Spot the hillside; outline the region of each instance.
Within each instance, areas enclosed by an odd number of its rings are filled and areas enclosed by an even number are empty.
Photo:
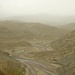
[[[49,42],[53,41],[59,38],[63,35],[64,35],[64,32],[61,30],[55,27],[46,25],[39,23],[28,23],[16,21],[0,21],[0,50],[9,51],[10,51],[10,50],[14,52],[15,51],[23,51],[23,52],[28,50],[29,51],[34,50],[32,51],[37,51],[48,50],[46,49],[50,50],[50,48],[48,48],[48,46]]]
[[[39,23],[28,23],[20,22],[16,21],[18,22],[14,21],[1,21],[0,24],[0,31],[1,31],[0,35],[2,32],[2,36],[3,34],[7,36],[12,36],[20,38],[33,39],[37,38],[38,39],[45,39],[48,40],[46,39],[50,40],[54,40],[62,36],[63,32],[63,31],[55,27],[46,25]]]
[[[74,30],[75,30],[75,23],[71,23],[66,25],[61,25],[60,28],[64,29],[68,32],[70,32]]]
[[[0,66],[3,66],[1,67],[0,68],[0,72],[1,74],[14,75],[25,75],[25,69],[25,65],[23,65],[18,61],[12,58],[13,57],[33,59],[34,60],[39,61],[49,66],[51,63],[57,65],[61,66],[60,67],[58,70],[58,73],[60,69],[60,74],[65,75],[70,75],[74,74],[74,69],[75,71],[74,64],[75,59],[74,61],[75,53],[74,55],[75,45],[75,30],[69,33],[65,34],[63,30],[64,29],[60,29],[52,26],[45,25],[40,23],[28,23],[12,21],[1,21],[0,24]],[[11,53],[10,54],[6,53],[7,52]],[[5,52],[1,52],[1,51],[5,51]],[[6,67],[9,66],[8,68]],[[24,74],[22,74],[23,72]],[[29,64],[30,66],[30,63]],[[16,67],[13,67],[14,66]]]
[[[27,51],[32,50],[32,48],[31,44],[25,41],[14,41],[16,42],[12,41],[2,41],[4,42],[0,42],[0,49],[1,51],[5,51],[12,52],[10,51],[15,52],[19,51],[22,52],[23,51],[24,53],[25,50],[29,50]]]
[[[53,49],[61,52],[61,51],[65,54],[69,52],[71,52],[75,50],[75,30],[67,34],[63,37],[51,43],[50,45]]]
[[[24,66],[19,62],[11,57],[10,57],[8,53],[2,52],[0,50],[0,75],[25,75],[26,71],[25,70],[25,66]]]
[[[56,62],[60,59],[63,58],[68,55],[74,53],[75,47],[75,31],[73,31],[67,34],[61,38],[49,44],[51,45],[49,45],[53,50],[52,51],[48,51],[36,52],[30,53],[29,55],[25,55],[25,56],[33,58],[39,60],[47,62],[51,63],[50,62],[56,63],[54,62]]]
[[[51,63],[53,63],[57,65],[60,65],[62,67],[57,70],[59,73],[58,75],[75,75],[75,52],[74,54],[75,48],[75,30],[71,32],[65,35],[61,38],[51,43],[50,44],[50,45],[53,50],[51,51],[47,51],[35,52],[27,54],[27,56],[25,53],[24,57],[26,57],[34,59],[38,61],[43,62],[48,65]]]

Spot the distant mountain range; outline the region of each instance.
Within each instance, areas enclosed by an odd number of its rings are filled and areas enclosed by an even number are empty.
[[[58,27],[64,29],[69,32],[70,32],[74,30],[75,30],[75,23],[71,23],[66,25],[60,26]]]
[[[39,23],[37,22],[42,23],[49,25],[62,25],[66,24],[73,23],[75,22],[75,16],[57,16],[45,14],[38,14],[34,15],[25,15],[17,16],[13,16],[5,18],[2,19],[9,20],[18,20],[26,22],[30,22]]]

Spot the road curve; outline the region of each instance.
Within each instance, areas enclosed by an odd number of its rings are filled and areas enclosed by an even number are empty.
[[[27,75],[57,75],[57,74],[51,71],[49,67],[42,64],[34,61],[33,60],[25,59],[21,59],[17,58],[15,59],[19,61],[26,66],[26,71],[27,69],[28,73]]]

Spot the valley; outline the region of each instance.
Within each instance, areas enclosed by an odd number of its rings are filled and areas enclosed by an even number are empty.
[[[40,23],[29,23],[14,21],[10,21],[10,20],[8,21],[0,21],[0,71],[1,75],[74,75],[75,73],[75,30],[71,27],[67,29],[68,25],[67,24],[65,28],[61,26],[59,27],[51,26]]]

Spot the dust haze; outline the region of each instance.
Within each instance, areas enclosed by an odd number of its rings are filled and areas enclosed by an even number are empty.
[[[0,19],[3,20],[19,20],[27,22],[37,22],[44,23],[50,25],[50,24],[53,25],[61,25],[70,23],[75,21],[75,1],[73,0],[65,0],[67,1],[63,0],[15,0],[17,1],[13,0],[6,0],[8,1],[4,0],[0,0]]]
[[[75,75],[75,0],[0,0],[0,75]]]

